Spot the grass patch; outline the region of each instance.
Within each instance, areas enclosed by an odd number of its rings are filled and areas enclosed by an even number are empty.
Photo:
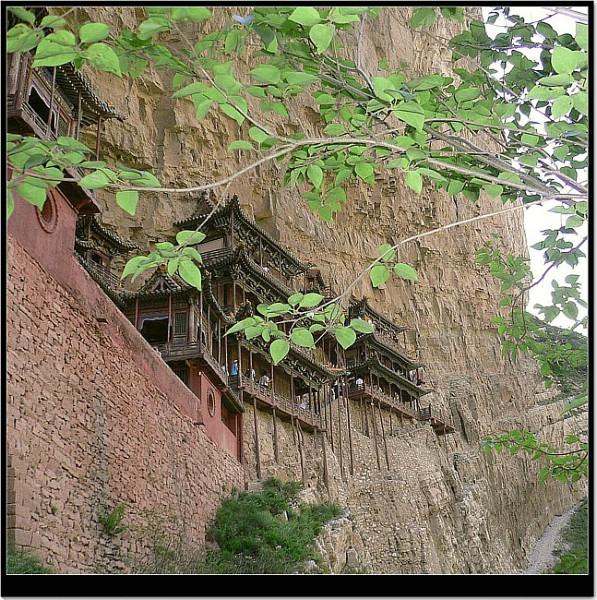
[[[7,574],[54,574],[54,571],[49,567],[44,565],[39,558],[30,552],[10,545],[7,550]]]
[[[556,574],[584,574],[588,573],[587,551],[588,551],[588,501],[584,500],[573,514],[568,525],[564,528],[561,538],[561,543],[562,547],[559,551],[559,562],[553,567],[552,572]]]

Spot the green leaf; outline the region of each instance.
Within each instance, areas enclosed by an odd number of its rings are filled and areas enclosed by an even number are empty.
[[[329,46],[333,38],[335,30],[335,25],[327,23],[329,24],[316,24],[311,27],[309,33],[309,37],[316,47],[317,54],[322,54]]]
[[[391,112],[399,119],[414,127],[416,130],[421,131],[424,125],[425,119],[422,108],[418,105],[414,103],[404,103]]]
[[[176,238],[177,243],[180,245],[184,244],[189,245],[199,244],[205,239],[206,235],[202,232],[190,230],[184,230],[177,233]]]
[[[58,66],[72,61],[80,55],[74,48],[76,41],[72,33],[64,31],[60,31],[49,35],[40,42],[36,51],[33,67],[48,66]],[[70,34],[70,37],[65,35],[59,36],[59,34]]]
[[[316,293],[309,293],[304,295],[298,304],[302,308],[309,308],[314,307],[320,304],[324,300],[324,296],[320,294]]]
[[[298,85],[302,86],[316,83],[320,80],[313,75],[299,71],[294,71],[289,73],[285,73],[284,78],[289,84],[294,85]]]
[[[393,268],[394,272],[398,277],[416,282],[418,280],[418,276],[414,268],[409,265],[405,263],[396,263]]]
[[[359,318],[356,318],[351,320],[349,327],[358,332],[366,334],[373,333],[375,328],[369,323]]]
[[[46,15],[42,20],[38,28],[50,28],[59,29],[67,27],[67,22],[65,19],[61,18],[56,15]]]
[[[186,261],[180,263],[178,271],[180,276],[183,280],[197,289],[201,290],[202,283],[201,272],[199,268],[191,261]]]
[[[333,329],[333,333],[335,336],[338,342],[345,350],[354,344],[356,340],[356,334],[355,330],[349,327],[338,326]]]
[[[255,325],[256,321],[254,317],[248,317],[238,322],[231,327],[226,331],[225,335],[227,335],[241,331],[249,327]]]
[[[173,20],[190,20],[195,22],[199,22],[210,19],[212,15],[211,11],[205,7],[192,7],[177,7],[172,9],[171,16]]]
[[[255,148],[250,142],[242,140],[239,140],[232,142],[229,147],[228,150],[255,150]]]
[[[26,181],[16,186],[16,191],[21,197],[41,210],[45,202],[47,190],[34,184],[30,183],[31,178],[27,178]]]
[[[371,269],[370,273],[370,277],[373,287],[378,287],[386,282],[390,275],[390,271],[385,265],[377,264]]]
[[[484,186],[484,191],[492,198],[498,198],[502,194],[504,190],[503,186],[495,184],[492,184]]]
[[[589,115],[588,94],[589,93],[581,91],[581,92],[575,94],[571,97],[573,105],[576,110],[583,115]]]
[[[405,175],[405,180],[408,186],[417,193],[420,193],[422,190],[423,181],[421,175],[416,171],[407,171]]]
[[[20,19],[29,23],[32,25],[35,25],[36,17],[34,13],[21,7],[15,7],[11,6],[7,9]]]
[[[322,169],[318,165],[312,164],[307,168],[307,175],[313,186],[317,188],[321,187],[324,178],[324,174]]]
[[[220,104],[220,109],[228,116],[235,120],[240,127],[243,123],[245,118],[235,107],[228,103]]]
[[[589,29],[587,24],[577,22],[576,27],[576,40],[580,48],[585,50],[589,50],[588,29]]]
[[[91,65],[100,70],[113,73],[119,76],[122,76],[118,57],[113,49],[105,43],[99,42],[93,44],[82,53],[82,56],[88,60]]]
[[[552,66],[557,73],[567,74],[571,73],[576,69],[585,65],[587,61],[587,56],[584,52],[569,50],[571,49],[561,46],[556,46],[553,50],[551,57]]]
[[[574,77],[570,74],[559,74],[557,75],[549,76],[538,79],[536,83],[540,85],[552,87],[553,86],[566,86],[574,82]]]
[[[381,256],[383,261],[392,261],[395,257],[396,251],[391,245],[386,243],[378,248],[378,252]]]
[[[269,350],[271,356],[274,364],[275,365],[279,364],[286,356],[289,352],[290,348],[289,342],[285,339],[275,339],[271,344]]]
[[[107,37],[110,33],[110,29],[108,25],[103,23],[86,23],[79,28],[79,37],[81,42],[91,44],[89,43],[97,42]]]
[[[131,215],[135,216],[139,195],[138,191],[130,190],[126,190],[124,191],[118,191],[116,194],[116,199],[117,203],[123,210]]]
[[[364,162],[360,162],[355,165],[355,171],[360,178],[364,181],[370,183],[374,183],[374,170],[373,166],[369,163]]]
[[[37,46],[39,42],[43,39],[43,32],[39,31],[35,31],[23,23],[19,23],[9,30],[6,37],[7,43],[6,49],[8,53],[19,52],[25,52],[32,49]]]
[[[142,262],[146,260],[146,256],[138,256],[132,258],[127,262],[121,275],[121,280],[125,279],[129,275],[135,273]]]
[[[6,220],[8,220],[12,214],[14,210],[14,200],[13,193],[11,189],[7,189],[7,201],[6,216]]]
[[[462,103],[464,102],[471,101],[477,98],[481,95],[481,90],[476,87],[468,87],[466,88],[462,88],[458,90],[455,94],[455,98],[458,103]]]
[[[530,99],[549,100],[552,99],[557,98],[564,94],[565,92],[563,87],[551,87],[536,85],[528,92],[527,98]]]
[[[295,344],[302,347],[310,348],[314,347],[315,343],[312,333],[306,329],[297,329],[290,335],[290,340]]]
[[[202,82],[194,82],[184,87],[172,94],[172,98],[180,98],[191,95],[204,92],[208,89],[208,86]]]
[[[551,114],[552,118],[557,119],[567,114],[571,109],[573,105],[573,98],[567,95],[563,95],[554,101],[551,110]]]
[[[295,9],[288,19],[292,21],[300,24],[307,27],[310,27],[317,24],[321,22],[321,19],[319,13],[315,8],[311,7],[300,7]]]
[[[96,171],[84,177],[78,182],[80,186],[86,189],[96,189],[105,187],[111,183],[110,179],[104,172],[100,171]]]
[[[431,27],[435,23],[436,17],[435,9],[432,7],[424,7],[420,8],[417,8],[413,13],[409,21],[409,25],[413,28],[422,27]]]
[[[268,64],[264,64],[258,66],[250,71],[251,75],[257,80],[265,83],[272,84],[278,83],[282,81],[281,72],[276,66]]]
[[[297,293],[292,295],[288,298],[288,303],[289,305],[294,306],[298,305],[300,301],[304,296],[305,295],[301,293]]]
[[[248,132],[250,137],[258,143],[262,143],[270,136],[259,127],[251,127]]]

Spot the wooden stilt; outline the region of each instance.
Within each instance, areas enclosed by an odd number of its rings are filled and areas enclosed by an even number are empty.
[[[279,463],[279,455],[278,444],[277,427],[276,410],[274,406],[272,409],[273,433],[274,456],[276,463]]]
[[[372,437],[375,449],[378,468],[381,470],[381,465],[377,440],[377,428],[375,420],[374,408],[373,399],[371,401],[371,411],[372,427],[373,435]]]
[[[380,403],[378,399],[378,410],[380,419],[382,436],[384,447],[386,463],[388,470],[390,467],[388,451],[387,443],[383,421],[383,415]]]
[[[344,381],[343,392],[344,400],[346,404],[347,424],[348,431],[349,451],[350,465],[349,470],[351,475],[355,474],[354,473],[354,458],[353,453],[352,432],[350,402],[348,395],[348,382],[347,377],[348,376],[344,375]]]
[[[254,424],[255,444],[256,468],[257,478],[261,480],[261,465],[260,461],[259,438],[258,432],[257,411],[257,401],[255,396],[253,400],[254,418]]]

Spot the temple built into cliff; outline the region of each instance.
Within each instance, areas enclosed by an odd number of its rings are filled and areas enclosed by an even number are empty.
[[[341,396],[361,405],[360,415],[367,415],[366,406],[373,410],[386,410],[399,421],[428,421],[438,436],[454,432],[454,428],[436,415],[429,405],[423,406],[420,399],[432,391],[415,377],[422,367],[406,356],[402,335],[405,330],[374,310],[366,299],[351,299],[346,309],[347,316],[362,318],[372,324],[375,330],[373,334],[359,334],[353,347],[343,350],[332,336],[325,334],[311,351],[292,345],[289,354],[282,363],[275,366],[261,337],[246,340],[244,335],[226,335],[227,330],[236,322],[253,314],[260,303],[285,302],[293,293],[317,291],[331,300],[333,292],[313,264],[303,264],[244,213],[236,196],[217,204],[213,196],[203,194],[192,217],[174,223],[181,231],[200,227],[207,237],[194,248],[202,255],[204,278],[201,292],[160,267],[136,290],[123,289],[120,285],[109,285],[108,292],[145,339],[207,407],[206,426],[239,461],[243,461],[241,440],[243,407],[248,402],[257,410],[268,412],[273,420],[285,420],[304,431],[324,431],[334,443],[328,405]],[[387,431],[374,431],[371,418],[362,420],[361,429],[368,436],[379,436],[382,446]],[[98,268],[94,262],[86,261],[84,265],[93,275]],[[257,432],[254,447],[259,472],[259,441]]]
[[[213,195],[202,194],[192,215],[173,224],[180,229],[201,229],[207,237],[195,247],[203,259],[204,283],[201,291],[160,267],[137,289],[126,288],[113,267],[114,258],[134,251],[139,246],[125,241],[103,225],[93,191],[82,188],[75,183],[63,183],[50,193],[43,210],[37,211],[40,225],[53,234],[62,209],[57,200],[69,206],[75,217],[67,232],[62,218],[63,238],[71,239],[75,257],[93,279],[130,320],[150,346],[196,396],[204,410],[205,425],[210,436],[239,461],[243,463],[242,422],[245,404],[271,414],[271,418],[289,421],[300,430],[327,434],[333,450],[334,442],[330,404],[342,397],[360,405],[361,432],[382,440],[392,431],[375,431],[373,411],[387,411],[397,424],[406,421],[428,421],[438,436],[454,432],[454,428],[436,415],[429,405],[423,407],[421,399],[432,391],[412,375],[420,372],[420,365],[406,356],[404,329],[374,310],[366,299],[351,298],[345,310],[347,316],[365,319],[376,329],[372,334],[359,333],[355,345],[344,351],[330,334],[323,335],[311,351],[293,345],[283,363],[275,366],[262,338],[245,339],[242,335],[225,336],[227,331],[236,321],[253,314],[260,303],[285,302],[292,293],[318,292],[330,301],[337,295],[314,264],[301,262],[243,212],[237,196],[217,203]],[[8,107],[9,131],[54,140],[61,136],[92,135],[99,159],[102,120],[121,117],[95,94],[83,76],[69,65],[33,70],[30,53],[10,56]],[[258,429],[255,425],[254,448],[258,477],[260,473]],[[80,174],[74,167],[70,175]]]

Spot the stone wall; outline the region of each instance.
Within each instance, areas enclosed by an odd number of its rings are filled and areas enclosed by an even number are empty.
[[[6,410],[8,474],[8,510],[7,535],[18,545],[32,550],[61,573],[122,572],[155,559],[152,549],[156,536],[189,556],[203,546],[206,528],[224,495],[243,485],[241,465],[206,436],[196,397],[188,390],[92,281],[84,294],[60,285],[10,236],[8,245],[7,348],[8,377]],[[126,504],[123,533],[111,537],[99,521],[120,504]],[[80,266],[80,276],[89,279]]]

